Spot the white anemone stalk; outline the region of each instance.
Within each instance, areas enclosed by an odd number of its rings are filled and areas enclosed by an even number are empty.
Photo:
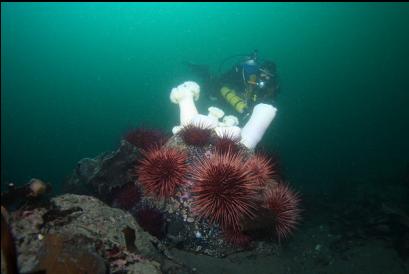
[[[271,105],[267,104],[261,104],[256,105],[253,110],[252,114],[249,120],[246,124],[241,131],[241,143],[250,149],[254,149],[261,140],[267,129],[271,123],[274,118],[276,114],[277,109]]]
[[[217,136],[222,137],[226,137],[226,136],[235,140],[240,140],[241,136],[241,129],[237,126],[220,126],[215,128],[215,133],[216,131]]]
[[[191,124],[195,125],[196,126],[202,126],[206,128],[213,129],[217,127],[219,122],[212,117],[211,117],[201,114],[196,114],[191,120]]]

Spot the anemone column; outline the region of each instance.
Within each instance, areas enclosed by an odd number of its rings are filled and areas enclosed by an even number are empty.
[[[241,143],[250,149],[254,149],[262,138],[265,132],[274,118],[276,114],[277,109],[271,105],[261,103],[256,105],[253,110],[252,114],[249,120],[246,124],[241,131]]]

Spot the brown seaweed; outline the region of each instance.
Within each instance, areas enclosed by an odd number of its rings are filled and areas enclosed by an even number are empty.
[[[135,230],[132,229],[128,227],[127,227],[122,230],[122,231],[124,235],[126,244],[126,247],[129,252],[133,252],[133,253],[137,252],[137,249],[135,245]]]

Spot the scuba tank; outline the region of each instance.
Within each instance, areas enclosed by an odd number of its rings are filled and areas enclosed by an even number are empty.
[[[245,93],[246,98],[244,99],[236,94],[236,91],[227,87],[228,86],[223,86],[220,90],[221,95],[226,101],[229,104],[239,113],[243,114],[248,107],[247,100],[249,98],[253,99],[253,88],[252,86],[256,84],[258,71],[259,68],[256,62],[257,60],[258,51],[254,50],[252,54],[239,54],[230,56],[224,59],[221,63],[219,67],[219,74],[223,65],[228,61],[234,58],[238,57],[245,58],[240,64],[240,72],[244,81]]]
[[[223,86],[220,91],[220,92],[223,97],[237,112],[242,113],[243,113],[246,108],[247,108],[247,104],[242,98],[238,96],[234,90],[229,88],[225,86]]]

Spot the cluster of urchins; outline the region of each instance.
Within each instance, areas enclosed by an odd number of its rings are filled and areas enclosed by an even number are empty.
[[[251,152],[241,145],[237,139],[227,135],[220,137],[212,130],[203,125],[187,125],[175,137],[183,140],[184,146],[167,145],[165,138],[157,132],[146,130],[137,130],[128,134],[125,139],[141,149],[143,157],[137,165],[135,171],[139,184],[142,185],[144,194],[155,198],[162,199],[183,195],[191,198],[191,213],[195,216],[206,219],[209,223],[218,225],[222,231],[226,241],[237,246],[246,246],[258,235],[273,235],[279,240],[287,238],[298,224],[300,218],[299,195],[280,179],[277,168],[277,162],[263,154]],[[128,188],[125,195],[132,195]],[[192,151],[196,152],[192,158]],[[197,155],[197,150],[202,152]]]

